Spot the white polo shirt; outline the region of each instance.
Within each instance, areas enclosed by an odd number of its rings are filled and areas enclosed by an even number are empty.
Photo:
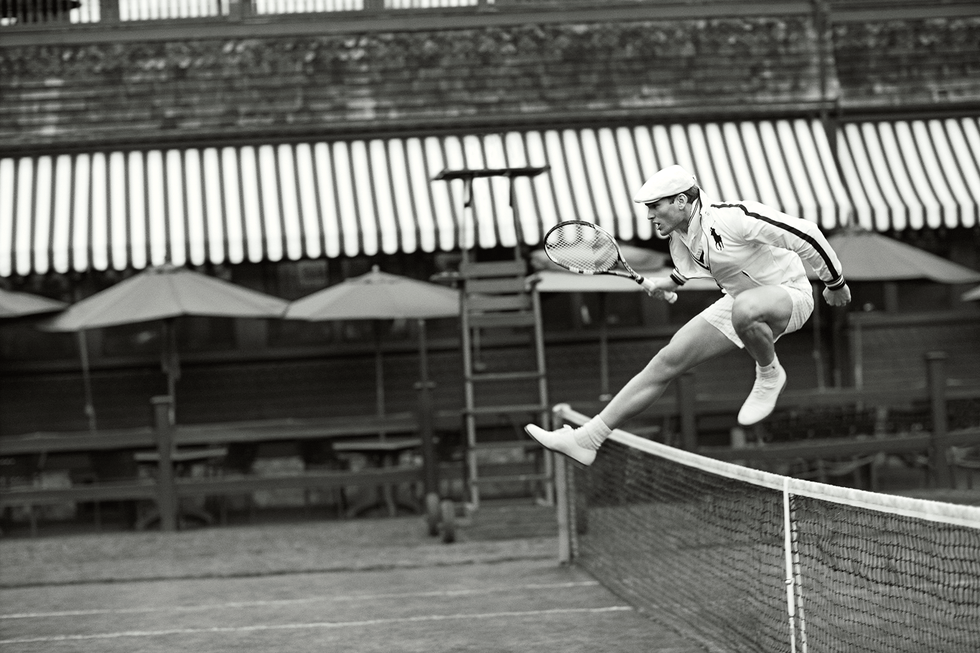
[[[680,286],[691,278],[713,278],[724,291],[734,296],[747,289],[771,285],[791,285],[809,293],[810,286],[802,260],[806,260],[821,281],[834,290],[845,284],[839,259],[820,230],[814,223],[779,212],[755,201],[713,202],[701,191],[700,207],[696,206],[686,234],[676,231],[670,235],[670,252],[675,267],[670,278]]]

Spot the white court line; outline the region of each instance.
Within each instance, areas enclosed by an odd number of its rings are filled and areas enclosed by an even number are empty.
[[[192,605],[102,609],[0,614],[0,620],[63,617],[122,614],[139,614],[159,612],[180,612],[203,611],[214,609],[228,609],[249,607],[287,605],[321,602],[343,602],[390,599],[454,597],[529,590],[563,589],[598,585],[597,580],[572,582],[541,584],[528,584],[495,588],[467,589],[404,593],[365,594],[337,596],[308,597],[293,599],[259,600]]]
[[[101,640],[127,638],[145,638],[165,636],[291,630],[333,629],[396,624],[458,620],[462,621],[516,617],[541,616],[589,613],[604,613],[634,610],[631,606],[618,605],[601,608],[564,608],[544,610],[498,612],[491,613],[428,615],[409,617],[375,619],[344,622],[323,622],[223,627],[173,629],[149,631],[128,631],[81,635],[67,635],[6,639],[0,640],[0,645],[35,643],[51,643],[88,640]]]

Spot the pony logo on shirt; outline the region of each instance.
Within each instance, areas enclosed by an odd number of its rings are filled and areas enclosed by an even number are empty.
[[[716,232],[714,227],[710,227],[710,235],[712,236],[716,249],[720,250],[724,250],[724,244],[720,235]]]

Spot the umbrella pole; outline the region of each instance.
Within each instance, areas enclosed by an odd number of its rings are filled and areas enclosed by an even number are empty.
[[[383,357],[381,346],[381,337],[380,320],[375,320],[373,325],[374,329],[376,392],[376,413],[382,423],[385,416],[385,391]],[[383,425],[380,430],[380,440],[386,439],[386,432]]]
[[[821,293],[817,286],[814,286],[814,310],[812,315],[813,325],[813,349],[812,353],[815,364],[818,389],[823,390],[826,388],[826,384],[821,333],[822,320],[821,319]]]
[[[424,490],[426,495],[433,493],[438,494],[439,487],[438,472],[438,461],[436,456],[434,438],[432,391],[434,384],[429,381],[427,353],[426,326],[424,319],[418,319],[419,337],[419,353],[420,379],[416,386],[418,393],[418,416],[422,447],[424,471]]]
[[[90,432],[94,434],[97,432],[97,423],[93,397],[86,331],[81,330],[77,332],[77,341],[79,349],[82,371],[85,400],[84,412],[87,418]]]
[[[176,424],[176,400],[175,396],[176,382],[179,377],[179,364],[177,356],[176,332],[174,322],[175,318],[168,318],[162,321],[162,368],[167,377],[167,394],[170,398],[169,416],[171,425]]]
[[[610,391],[610,383],[608,341],[607,310],[607,301],[606,294],[599,292],[599,324],[600,336],[599,343],[600,365],[600,401],[607,402],[612,398]]]

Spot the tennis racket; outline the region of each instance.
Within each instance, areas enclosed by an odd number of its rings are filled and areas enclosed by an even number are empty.
[[[649,292],[658,290],[652,281],[647,280],[632,269],[623,256],[620,248],[613,236],[599,226],[589,222],[574,220],[561,222],[550,229],[544,238],[544,249],[549,259],[563,268],[575,273],[586,275],[605,274],[632,279]],[[676,292],[662,291],[665,302],[674,303],[677,298]]]

